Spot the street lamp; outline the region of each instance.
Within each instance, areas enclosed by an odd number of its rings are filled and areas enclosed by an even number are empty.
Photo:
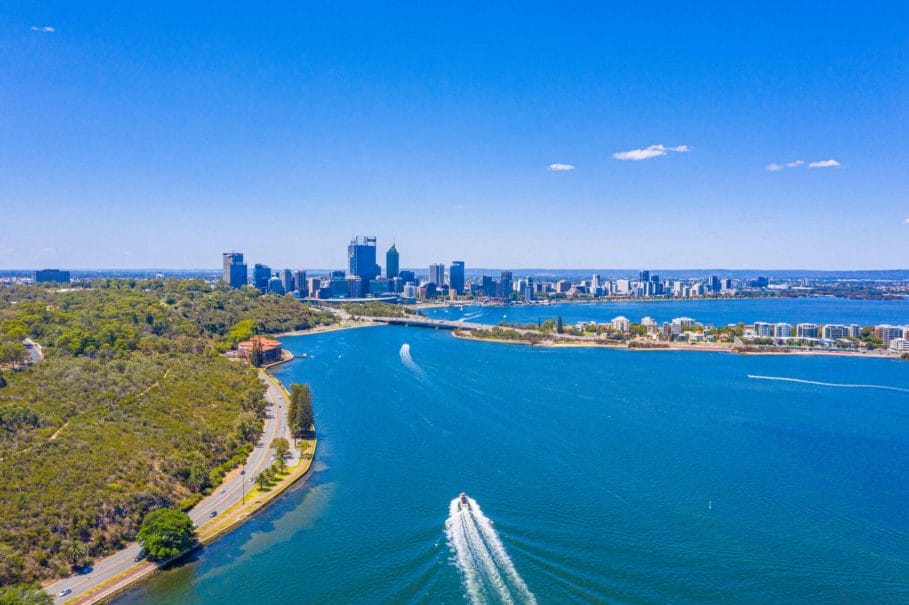
[[[245,476],[246,472],[245,468],[241,470],[241,485],[242,499],[242,503],[245,504]]]

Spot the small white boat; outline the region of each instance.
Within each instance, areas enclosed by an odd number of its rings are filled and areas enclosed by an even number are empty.
[[[462,492],[459,495],[458,510],[470,510],[470,504],[466,493]]]

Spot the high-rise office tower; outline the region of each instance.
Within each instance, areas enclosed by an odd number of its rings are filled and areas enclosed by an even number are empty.
[[[223,280],[234,288],[238,288],[242,287],[248,283],[247,266],[244,261],[244,257],[242,253],[231,252],[222,254],[223,270]]]
[[[267,265],[259,264],[255,264],[253,272],[253,285],[263,293],[268,290],[269,281],[271,277],[271,269]]]
[[[293,290],[300,292],[302,296],[308,296],[307,281],[307,276],[306,271],[298,270],[294,271],[293,278]]]
[[[639,278],[639,282],[643,284],[650,281],[650,274],[649,270],[641,270],[640,273]]]
[[[708,279],[708,287],[712,292],[716,292],[720,291],[720,279],[715,275],[711,275]]]
[[[438,264],[431,264],[429,267],[429,282],[436,284],[437,287],[445,284],[445,265],[440,263]]]
[[[395,244],[393,244],[386,253],[386,277],[391,279],[399,276],[399,254],[396,248]]]
[[[497,297],[507,299],[511,298],[513,289],[513,276],[511,271],[503,271],[501,274],[497,289]]]
[[[368,293],[368,286],[369,282],[379,275],[379,268],[376,262],[376,237],[372,236],[355,236],[348,245],[348,275],[359,277],[362,283],[362,294]]]
[[[457,292],[459,295],[464,293],[465,279],[465,265],[464,261],[452,261],[449,271],[449,284],[451,289]]]
[[[280,278],[281,276],[282,286],[285,293],[292,292],[294,288],[293,272],[289,269],[284,269],[281,273]]]

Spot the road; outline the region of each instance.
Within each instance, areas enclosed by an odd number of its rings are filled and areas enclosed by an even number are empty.
[[[42,346],[28,338],[26,338],[22,343],[28,351],[29,355],[29,364],[33,364],[43,360],[44,356]]]
[[[267,386],[265,397],[268,403],[262,437],[242,468],[231,472],[214,492],[199,502],[188,514],[201,530],[207,522],[216,520],[218,512],[223,511],[242,500],[254,478],[272,464],[273,453],[269,446],[272,440],[281,435],[290,439],[287,420],[287,399],[285,393],[270,379],[266,377],[264,371],[260,371],[260,376]],[[83,575],[75,575],[55,582],[43,588],[55,598],[55,603],[63,603],[74,599],[136,565],[136,561],[140,548],[137,543],[131,543],[126,548],[95,562],[90,573]],[[289,465],[298,462],[299,452],[294,448],[290,449],[294,457],[288,460]],[[73,591],[62,598],[57,595],[66,588]]]

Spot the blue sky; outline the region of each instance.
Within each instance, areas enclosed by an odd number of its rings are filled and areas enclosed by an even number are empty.
[[[353,234],[377,235],[383,251],[395,238],[405,267],[461,258],[474,267],[909,268],[909,6],[905,3],[644,3],[435,3],[368,5],[356,3],[128,3],[16,2],[0,5],[0,268],[65,267],[217,267],[222,251],[236,249],[275,267],[340,267]]]

